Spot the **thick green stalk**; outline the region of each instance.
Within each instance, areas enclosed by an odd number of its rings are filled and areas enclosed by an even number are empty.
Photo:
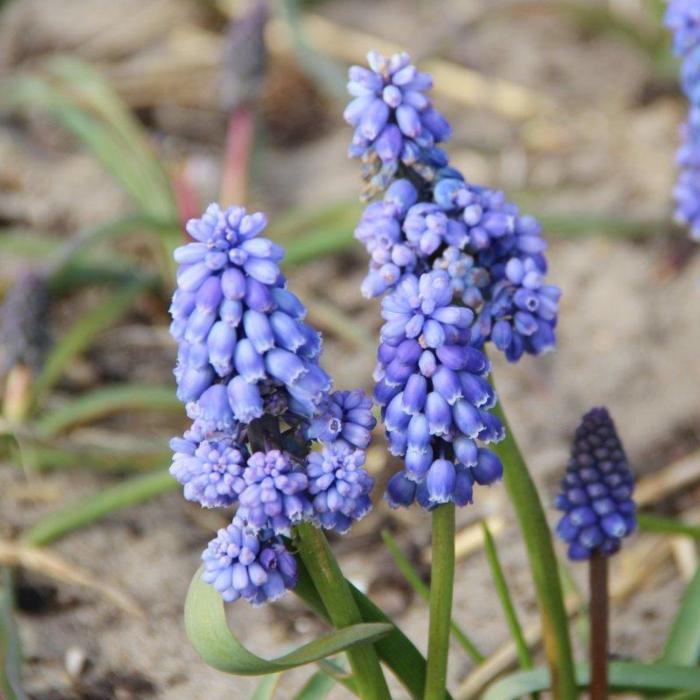
[[[455,562],[455,506],[451,503],[438,506],[432,513],[432,549],[430,595],[430,611],[428,653],[424,700],[443,700],[446,696],[447,673]]]
[[[525,542],[537,596],[542,624],[544,646],[551,673],[553,697],[557,700],[572,700],[578,697],[568,623],[551,535],[544,511],[535,486],[511,429],[499,403],[494,410],[506,429],[506,438],[494,447],[504,465],[504,483],[515,512]]]
[[[301,523],[296,528],[296,543],[300,557],[309,573],[334,626],[339,629],[362,622],[362,616],[345,579],[330,549],[322,531],[307,523]],[[347,654],[352,670],[358,693],[362,700],[390,700],[391,698],[374,646],[367,644],[362,644],[348,650]]]

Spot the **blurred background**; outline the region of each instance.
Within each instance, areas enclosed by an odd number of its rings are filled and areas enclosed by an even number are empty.
[[[551,277],[564,291],[556,353],[511,365],[496,357],[495,372],[500,394],[549,510],[579,415],[593,405],[609,405],[639,479],[638,500],[652,518],[613,564],[612,650],[621,658],[657,655],[684,585],[698,565],[693,539],[660,536],[664,515],[695,523],[700,515],[700,286],[700,252],[671,220],[674,154],[685,109],[661,19],[664,3],[653,0],[542,0],[251,2],[228,0],[5,0],[0,6],[0,367],[4,416],[0,425],[0,647],[5,673],[21,676],[27,697],[37,700],[225,699],[249,697],[258,680],[228,677],[205,666],[190,648],[181,619],[185,593],[204,546],[226,517],[186,503],[168,474],[168,439],[185,427],[184,411],[173,391],[174,342],[169,338],[167,309],[173,285],[169,251],[182,240],[182,222],[219,197],[271,215],[270,236],[287,246],[286,274],[325,337],[324,360],[338,388],[370,387],[380,310],[359,296],[366,259],[351,233],[361,211],[359,166],[345,157],[351,130],[342,123],[345,71],[372,47],[387,53],[403,49],[435,77],[434,100],[456,127],[449,155],[470,181],[505,190],[526,212],[541,216],[550,244]],[[478,697],[485,683],[517,661],[491,582],[479,522],[487,519],[530,644],[538,651],[541,635],[523,547],[503,488],[478,489],[475,504],[460,511],[455,616],[490,662],[479,667],[456,641],[449,673],[460,698]],[[380,540],[383,529],[392,532],[404,554],[424,579],[429,565],[429,523],[422,511],[389,511],[379,496],[394,468],[379,432],[368,464],[378,483],[375,511],[334,546],[347,576],[389,612],[424,651],[428,608],[403,577]],[[291,595],[277,605],[255,610],[240,602],[230,608],[231,625],[251,649],[267,654],[318,634],[323,625]],[[583,612],[581,570],[564,574],[570,613]],[[310,673],[304,669],[282,677],[276,698],[293,698]],[[582,616],[575,641],[580,651],[586,634]],[[17,635],[22,641],[24,663],[17,662]],[[332,698],[351,697],[336,687]]]

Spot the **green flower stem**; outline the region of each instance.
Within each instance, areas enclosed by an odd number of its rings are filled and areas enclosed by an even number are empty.
[[[506,438],[494,448],[504,465],[504,483],[515,511],[525,543],[536,590],[542,623],[544,646],[551,672],[553,696],[557,700],[572,700],[578,697],[568,624],[557,563],[550,532],[543,508],[532,478],[499,402],[494,410],[506,429]]]
[[[309,523],[301,523],[296,528],[296,543],[300,557],[309,573],[334,626],[339,629],[363,622],[362,616],[345,579],[336,561],[331,552],[324,534]],[[358,693],[362,700],[390,700],[391,697],[375,649],[371,644],[363,644],[352,648],[347,651]]]
[[[452,502],[438,506],[432,513],[432,548],[430,594],[430,614],[426,683],[424,700],[443,700],[446,696],[447,673],[455,562],[455,507]]]

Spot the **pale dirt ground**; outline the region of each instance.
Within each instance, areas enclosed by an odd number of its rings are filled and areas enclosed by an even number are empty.
[[[452,157],[472,180],[513,191],[542,211],[585,215],[600,214],[657,220],[668,216],[676,131],[684,107],[671,88],[646,101],[639,99],[651,82],[649,65],[634,49],[607,36],[583,37],[570,22],[546,10],[483,20],[450,34],[451,18],[463,16],[460,2],[423,3],[408,11],[404,2],[352,3],[338,0],[324,7],[325,15],[398,41],[416,36],[419,54],[437,51],[481,72],[523,84],[557,104],[552,115],[524,123],[509,122],[489,111],[438,101],[457,125]],[[511,366],[497,359],[495,373],[503,400],[547,504],[551,504],[570,435],[581,413],[593,404],[609,405],[639,475],[648,474],[697,446],[700,414],[699,307],[700,257],[692,247],[660,230],[656,237],[637,240],[597,236],[566,240],[551,238],[551,276],[564,290],[557,353]],[[27,657],[26,686],[35,700],[67,700],[75,698],[143,698],[227,700],[248,697],[255,680],[228,677],[204,666],[192,651],[182,629],[182,602],[201,550],[220,520],[191,508],[175,492],[73,534],[51,549],[133,596],[147,613],[142,620],[123,613],[93,591],[57,584],[57,602],[44,614],[20,614],[19,623]],[[39,118],[31,131],[0,125],[0,153],[19,184],[0,192],[3,218],[61,232],[124,212],[127,201],[88,156],[77,153]],[[350,198],[358,188],[357,168],[344,158],[347,135],[334,116],[333,127],[322,137],[297,149],[266,149],[256,166],[255,203],[271,211]],[[429,542],[428,521],[422,513],[392,514],[380,503],[374,513],[336,547],[346,574],[390,611],[422,650],[426,647],[427,607],[411,597],[378,540],[379,528],[391,525],[416,562]],[[621,657],[651,658],[658,652],[683,587],[679,572],[664,547],[653,567],[645,565],[652,538],[637,535],[612,570],[614,579],[639,581],[635,592],[613,605],[613,651]],[[132,318],[105,335],[84,366],[75,368],[75,382],[98,366],[117,376],[168,382],[174,353],[160,326],[144,325]],[[28,479],[38,499],[25,501],[28,480],[11,465],[0,467],[3,528],[16,533],[59,504],[117,480],[81,472]],[[360,300],[363,257],[359,250],[341,260],[315,262],[290,275],[290,283],[311,306],[317,297],[337,303],[370,338],[378,326],[377,307]],[[454,614],[485,652],[498,648],[508,638],[483,555],[480,551],[458,563]],[[230,611],[232,625],[249,647],[267,654],[307,639],[322,629],[290,596],[277,606],[255,610],[236,604]],[[502,487],[478,490],[475,505],[458,514],[463,527],[486,515],[503,516],[506,526],[498,537],[499,551],[523,621],[536,622],[536,609],[522,544]],[[368,384],[373,358],[367,340],[353,346],[328,332],[325,359],[340,388]],[[201,143],[173,129],[174,151],[188,154],[200,189],[214,197],[220,138]],[[81,685],[71,685],[64,670],[64,655],[71,646],[84,650],[91,662]],[[35,45],[66,37],[46,17],[33,15]],[[170,27],[198,15],[185,0],[164,2]],[[460,648],[453,644],[450,674],[454,688],[473,667]],[[308,671],[285,675],[277,697],[291,698]],[[160,421],[139,428],[152,436],[179,430],[178,423]],[[688,508],[698,504],[698,492],[690,489],[667,507]],[[63,0],[60,4],[80,16],[87,0]],[[471,3],[477,15],[489,2]],[[381,466],[381,448],[372,457]],[[129,420],[110,424],[123,429]]]

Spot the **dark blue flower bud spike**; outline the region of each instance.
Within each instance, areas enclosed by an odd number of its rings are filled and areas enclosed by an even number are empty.
[[[632,497],[634,481],[623,447],[607,409],[600,406],[586,413],[575,433],[570,458],[556,503],[558,509],[565,512],[556,528],[557,535],[568,544],[568,557],[574,561],[589,560],[591,635],[590,660],[591,666],[591,700],[602,700],[608,697],[607,665],[608,661],[608,558],[620,549],[622,538],[629,536],[636,528],[635,505]]]

